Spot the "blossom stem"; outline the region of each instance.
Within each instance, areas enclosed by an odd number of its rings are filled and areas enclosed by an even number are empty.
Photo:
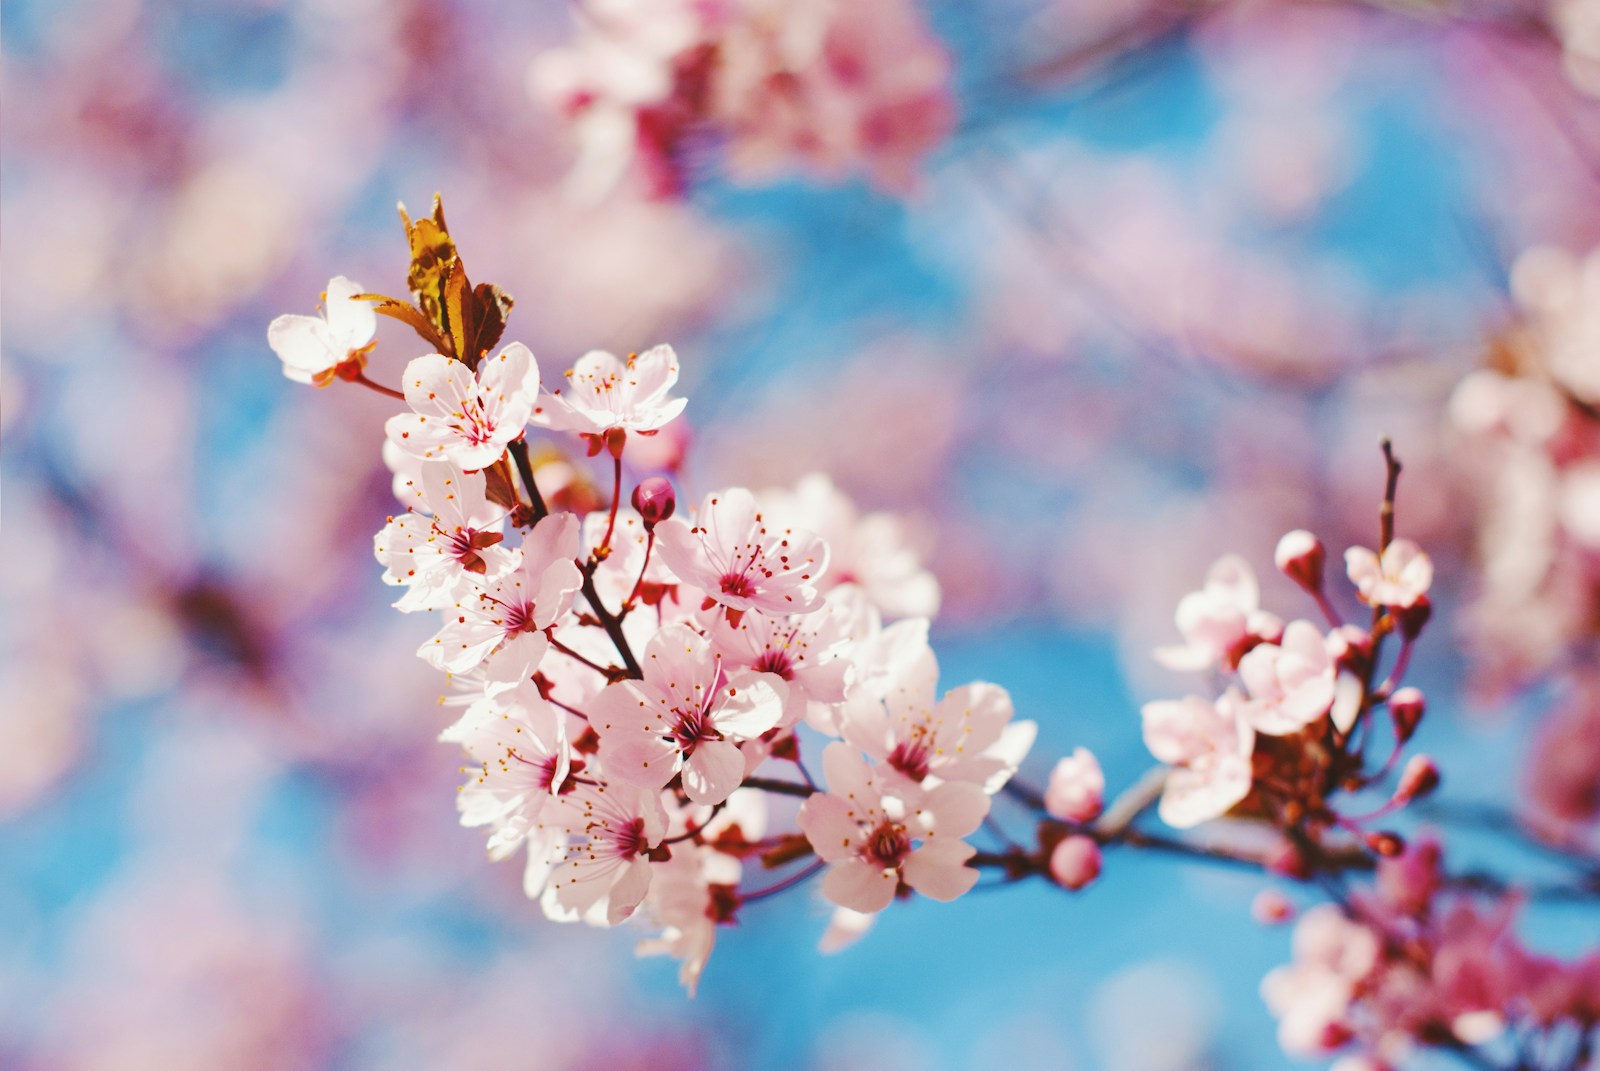
[[[647,570],[649,565],[654,543],[654,528],[647,530],[647,538],[645,552],[638,578],[623,605],[620,616],[625,616],[632,608],[642,588]]]
[[[606,530],[601,545],[601,549],[609,549],[614,532],[615,524],[619,508],[622,482],[622,460],[620,454],[613,456],[614,478],[613,492]]]
[[[1398,481],[1402,467],[1400,462],[1393,453],[1391,441],[1385,436],[1381,441],[1381,447],[1386,465],[1386,481],[1384,498],[1380,508],[1380,537],[1378,552],[1380,556],[1388,547],[1393,540],[1394,528],[1394,512]]]
[[[534,524],[543,519],[550,512],[535,482],[528,451],[528,445],[525,438],[520,438],[510,444],[508,448],[529,496],[534,516]]]
[[[813,786],[771,778],[750,777],[744,780],[743,787],[751,788],[776,794],[787,795],[804,798],[809,797],[819,791]]]
[[[352,381],[360,384],[383,395],[403,401],[406,400],[404,393],[376,382],[367,377],[364,372],[358,372]]]
[[[1399,685],[1408,669],[1414,641],[1410,639],[1403,639],[1401,647],[1397,655],[1395,663],[1388,676],[1376,689],[1373,694],[1373,699],[1387,699]]]
[[[583,571],[582,593],[622,659],[630,677],[637,679],[642,679],[642,670],[623,631],[620,616],[610,613],[602,602],[593,580],[593,566],[598,563],[592,561]]]
[[[552,648],[603,675],[610,679],[614,678],[617,672],[615,668],[602,666],[551,636],[549,641]]]

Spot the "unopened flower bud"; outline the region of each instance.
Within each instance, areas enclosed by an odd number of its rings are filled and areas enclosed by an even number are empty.
[[[1397,740],[1402,743],[1410,739],[1416,730],[1425,712],[1425,699],[1423,693],[1415,687],[1405,687],[1396,691],[1389,701],[1389,709]]]
[[[1419,595],[1411,605],[1406,607],[1394,607],[1389,611],[1394,615],[1398,631],[1403,639],[1409,642],[1416,639],[1428,622],[1432,615],[1431,600],[1425,595]]]
[[[1326,552],[1322,543],[1311,533],[1303,529],[1297,529],[1288,533],[1281,538],[1275,551],[1274,558],[1277,568],[1307,592],[1315,596],[1321,594],[1323,587],[1323,575],[1326,558]]]
[[[1051,877],[1061,885],[1072,890],[1080,890],[1095,880],[1101,872],[1101,850],[1099,844],[1090,837],[1074,835],[1062,839],[1052,851],[1049,865]]]
[[[662,477],[650,477],[641,482],[634,490],[631,499],[633,507],[639,514],[647,531],[653,529],[655,525],[670,518],[675,511],[676,502],[675,493],[670,482]]]
[[[1407,763],[1402,772],[1394,796],[1395,801],[1404,803],[1428,795],[1436,789],[1440,782],[1440,775],[1435,763],[1427,755],[1415,755]]]
[[[1053,817],[1069,822],[1086,822],[1096,817],[1101,811],[1103,803],[1104,776],[1096,757],[1086,749],[1079,746],[1072,755],[1061,759],[1052,770],[1044,798],[1045,809]]]
[[[1251,913],[1254,920],[1263,925],[1274,925],[1286,922],[1294,918],[1296,911],[1293,903],[1275,889],[1263,889],[1254,898],[1251,905]]]

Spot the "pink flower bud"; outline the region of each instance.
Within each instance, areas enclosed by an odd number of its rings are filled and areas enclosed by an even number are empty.
[[[1390,699],[1388,704],[1397,739],[1401,744],[1410,739],[1416,730],[1425,712],[1425,699],[1423,693],[1415,687],[1405,687],[1396,691]]]
[[[1306,880],[1312,875],[1312,869],[1303,852],[1289,840],[1283,840],[1274,851],[1270,852],[1265,859],[1266,869],[1272,873],[1297,880]]]
[[[1440,775],[1435,763],[1427,755],[1415,755],[1407,763],[1403,770],[1394,795],[1394,801],[1404,803],[1428,795],[1436,789],[1440,782]]]
[[[1053,817],[1070,822],[1088,822],[1099,814],[1103,806],[1104,775],[1094,754],[1079,746],[1071,756],[1059,760],[1051,773],[1044,797],[1045,810]]]
[[[1272,889],[1263,889],[1253,899],[1251,907],[1252,917],[1261,925],[1274,925],[1286,922],[1294,918],[1296,910],[1292,902],[1279,892]]]
[[[1051,877],[1061,885],[1072,890],[1080,890],[1095,880],[1101,872],[1101,850],[1099,844],[1090,837],[1074,835],[1062,839],[1052,851],[1049,864]]]
[[[1326,552],[1322,543],[1309,531],[1298,529],[1288,533],[1281,538],[1276,548],[1274,558],[1277,568],[1311,595],[1320,595],[1323,588],[1323,575],[1326,558]]]
[[[633,507],[640,515],[647,531],[653,529],[655,525],[670,518],[675,511],[676,502],[675,493],[670,482],[662,477],[650,477],[641,482],[635,489],[631,499]]]
[[[1391,612],[1395,617],[1397,628],[1403,639],[1409,642],[1416,639],[1428,622],[1432,615],[1431,600],[1425,595],[1419,595],[1411,605],[1404,607],[1392,607]]]

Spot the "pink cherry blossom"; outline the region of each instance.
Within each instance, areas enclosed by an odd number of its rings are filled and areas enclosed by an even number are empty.
[[[450,462],[423,462],[411,513],[393,518],[374,538],[374,555],[385,567],[384,582],[408,588],[394,606],[404,612],[422,609],[440,609],[454,602],[456,589],[467,572],[489,581],[499,580],[518,562],[514,553],[502,543],[505,509],[486,500],[484,478],[478,473],[466,473]]]
[[[1102,855],[1100,846],[1091,836],[1073,835],[1064,838],[1056,844],[1050,855],[1049,866],[1050,876],[1064,887],[1075,891],[1084,888],[1093,882],[1101,873]]]
[[[1262,982],[1262,997],[1279,1020],[1279,1041],[1286,1053],[1310,1058],[1331,1051],[1349,1039],[1355,1031],[1349,1017],[1356,987],[1372,971],[1378,962],[1379,942],[1371,928],[1346,918],[1337,906],[1325,904],[1309,909],[1296,925],[1293,941],[1295,963],[1271,971]]]
[[[573,514],[547,516],[524,538],[517,566],[500,578],[479,584],[470,582],[460,591],[456,604],[444,611],[444,623],[435,636],[420,648],[417,655],[438,669],[456,674],[480,665],[504,644],[504,650],[496,657],[521,675],[538,665],[549,643],[545,630],[569,609],[582,580],[574,559],[578,549],[578,520]]]
[[[1256,731],[1270,735],[1284,735],[1298,731],[1326,714],[1334,703],[1336,688],[1336,668],[1323,633],[1309,621],[1295,620],[1285,628],[1281,644],[1264,643],[1255,647],[1240,660],[1239,676],[1250,697],[1240,706],[1240,714]]]
[[[402,379],[406,398],[413,411],[391,417],[386,425],[387,438],[408,453],[426,459],[448,459],[470,472],[489,466],[501,457],[507,445],[522,435],[534,409],[539,383],[539,368],[531,352],[522,343],[511,343],[492,357],[484,357],[475,374],[467,365],[439,354],[420,356],[409,363]]]
[[[1159,810],[1162,820],[1177,828],[1188,828],[1225,813],[1249,793],[1252,782],[1251,756],[1254,744],[1254,731],[1238,713],[1239,698],[1230,692],[1214,702],[1192,695],[1181,700],[1149,702],[1142,709],[1144,742],[1157,759],[1174,767],[1167,775]]]
[[[911,801],[885,791],[860,753],[846,743],[833,742],[822,753],[828,791],[811,796],[802,804],[797,820],[820,859],[830,864],[823,883],[823,894],[835,904],[861,912],[877,912],[888,906],[902,884],[936,900],[951,901],[970,889],[978,877],[977,871],[965,865],[976,850],[961,839],[978,828],[989,809],[989,798],[975,785],[959,782],[945,783]]]
[[[1096,757],[1086,748],[1078,747],[1071,756],[1060,759],[1052,770],[1045,793],[1044,803],[1047,813],[1060,820],[1082,823],[1094,819],[1102,810],[1105,782],[1103,773]]]
[[[545,916],[557,921],[584,921],[597,925],[615,925],[631,916],[648,893],[652,868],[646,854],[664,838],[668,821],[658,792],[623,783],[579,784],[540,820],[545,831],[554,834],[542,858],[531,849],[525,887],[530,896],[538,893]]]
[[[1357,587],[1362,601],[1369,605],[1402,608],[1412,607],[1428,591],[1432,581],[1433,569],[1429,556],[1410,540],[1396,539],[1379,555],[1364,547],[1350,547],[1345,554],[1348,577]]]
[[[599,436],[612,428],[647,435],[655,433],[681,413],[688,402],[685,398],[667,396],[678,380],[679,366],[672,347],[661,345],[623,359],[602,350],[584,354],[565,375],[567,385],[547,392],[534,412],[535,422],[559,430]]]
[[[1204,670],[1219,667],[1233,669],[1246,651],[1260,638],[1274,638],[1281,625],[1275,617],[1260,610],[1258,585],[1249,564],[1238,556],[1228,555],[1211,565],[1203,590],[1187,594],[1179,603],[1176,614],[1176,624],[1185,641],[1185,645],[1158,648],[1154,655],[1161,664],[1176,670]]]
[[[364,292],[364,288],[343,276],[336,276],[329,282],[325,295],[325,311],[322,316],[282,315],[273,320],[268,329],[269,345],[282,361],[285,376],[297,382],[325,386],[334,380],[337,368],[347,361],[362,361],[376,334],[376,316],[369,302],[355,300],[353,296]]]
[[[705,591],[707,600],[737,612],[756,610],[771,614],[807,613],[823,605],[819,582],[829,563],[828,545],[808,531],[767,523],[752,494],[742,487],[707,495],[696,514],[693,526],[677,516],[657,526],[657,551],[680,579]]]
[[[787,706],[781,725],[790,726],[805,718],[813,705],[831,709],[844,701],[854,664],[849,657],[851,632],[855,612],[850,589],[833,589],[820,612],[779,616],[744,614],[735,625],[724,614],[715,620],[710,635],[726,665],[774,674],[789,684]]]
[[[439,740],[461,744],[476,765],[464,768],[470,777],[456,797],[463,827],[492,826],[488,848],[491,859],[503,859],[521,845],[547,805],[551,805],[566,781],[572,763],[563,715],[542,699],[531,685],[525,683],[511,692],[478,700],[468,707],[462,718],[442,733]]]
[[[662,628],[645,649],[641,659],[644,678],[610,684],[589,706],[590,725],[601,736],[603,761],[610,775],[647,788],[660,789],[681,772],[685,794],[695,803],[714,804],[724,801],[745,778],[745,759],[736,742],[753,739],[776,726],[783,716],[788,685],[774,674],[745,671],[727,674],[706,639],[682,624]]]
[[[926,647],[904,665],[883,700],[862,694],[848,702],[839,719],[843,738],[915,786],[927,781],[962,781],[980,786],[989,794],[999,790],[1014,773],[1035,738],[1036,726],[1031,722],[1013,722],[1014,709],[1009,694],[997,685],[981,682],[964,685],[936,698],[938,666],[932,650]]]
[[[678,979],[692,997],[714,946],[720,916],[716,886],[729,893],[739,883],[743,867],[736,856],[716,849],[713,845],[724,834],[733,830],[742,842],[754,843],[766,833],[766,798],[756,791],[746,789],[735,792],[718,812],[699,805],[680,812],[668,828],[672,838],[681,837],[690,827],[702,832],[704,843],[689,841],[673,844],[671,858],[654,864],[650,891],[640,913],[663,929],[657,937],[639,942],[638,955],[671,955],[682,961]]]

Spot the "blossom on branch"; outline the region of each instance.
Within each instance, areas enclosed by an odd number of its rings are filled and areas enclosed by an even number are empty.
[[[386,423],[387,438],[408,454],[425,459],[447,459],[470,471],[486,468],[501,457],[507,445],[521,436],[533,412],[539,385],[539,368],[530,350],[520,343],[513,343],[479,364],[476,374],[465,364],[440,354],[425,355],[409,362],[404,375],[404,393],[413,412],[396,415]]]
[[[343,366],[359,371],[376,333],[376,316],[370,303],[354,298],[365,291],[360,285],[342,276],[336,276],[329,282],[325,295],[325,310],[322,316],[283,314],[273,320],[268,329],[268,343],[281,360],[284,375],[297,382],[325,387],[336,378]]]
[[[797,820],[820,859],[830,864],[823,883],[824,896],[837,905],[867,914],[887,907],[903,886],[940,901],[953,900],[969,890],[979,877],[977,871],[965,865],[976,850],[961,839],[976,830],[989,810],[989,798],[975,784],[948,782],[925,793],[897,794],[884,788],[875,772],[854,748],[836,741],[824,749],[823,760],[828,791],[806,799]]]

